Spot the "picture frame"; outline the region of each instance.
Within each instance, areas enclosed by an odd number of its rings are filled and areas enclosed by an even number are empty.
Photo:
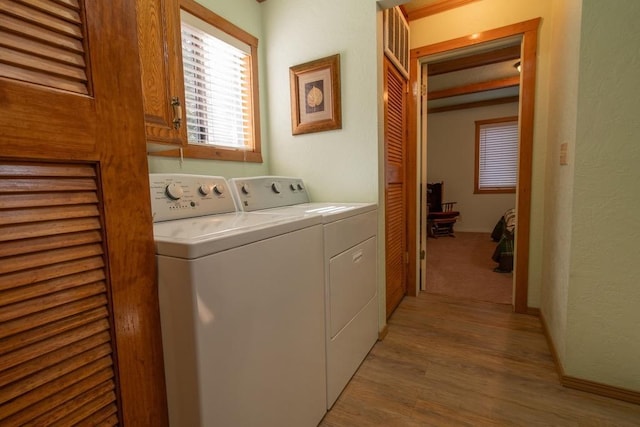
[[[341,104],[340,66],[340,54],[330,56],[290,67],[290,85],[292,134],[296,135],[338,129],[342,129]]]

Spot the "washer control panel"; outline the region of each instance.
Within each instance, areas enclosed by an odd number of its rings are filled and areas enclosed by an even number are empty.
[[[306,188],[302,179],[290,177],[270,176],[256,176],[258,177],[234,178],[229,180],[237,204],[240,210],[247,211],[252,211],[306,203],[310,202]]]
[[[231,190],[225,178],[217,176],[155,173],[149,175],[153,221],[155,222],[234,212],[236,208]]]

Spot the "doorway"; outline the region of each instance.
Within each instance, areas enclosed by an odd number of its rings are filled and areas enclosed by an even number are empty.
[[[411,50],[410,87],[422,87],[422,77],[420,64],[438,55],[450,54],[460,49],[466,49],[509,38],[521,37],[520,116],[519,140],[520,142],[518,164],[519,176],[517,186],[517,228],[515,241],[513,303],[514,311],[526,314],[528,307],[527,302],[531,185],[533,122],[535,99],[535,87],[537,34],[540,18],[512,25]],[[408,211],[416,216],[414,221],[409,220],[409,236],[419,236],[417,212],[422,212],[417,202],[425,200],[426,176],[423,172],[426,165],[426,154],[423,153],[420,165],[408,164],[408,182],[416,186],[420,182],[420,199],[408,198]],[[418,135],[425,135],[426,123],[418,124],[421,91],[413,90],[409,104],[409,152],[418,153]],[[408,275],[414,282],[409,284],[409,290],[413,286],[417,294],[421,278],[420,270],[425,271],[425,260],[423,255],[420,261],[410,258],[409,271],[416,271],[416,275]],[[418,244],[415,238],[409,240],[409,253],[418,253]],[[425,224],[425,215],[421,214],[420,223]]]
[[[513,219],[510,214],[510,229],[492,236],[492,230],[501,223],[504,213],[515,208],[516,194],[520,73],[515,65],[520,63],[522,37],[511,37],[424,58],[421,69],[422,83],[427,88],[422,92],[421,124],[428,131],[421,134],[421,151],[426,154],[421,169],[422,181],[428,183],[426,199],[432,201],[428,214],[425,203],[419,204],[423,214],[440,218],[443,214],[436,213],[443,202],[452,203],[451,210],[459,213],[450,225],[448,217],[433,222],[427,220],[427,234],[422,227],[422,247],[426,253],[425,266],[422,270],[421,287],[424,292],[511,305],[513,293],[512,255],[513,241]],[[443,234],[434,233],[431,229],[446,220]]]

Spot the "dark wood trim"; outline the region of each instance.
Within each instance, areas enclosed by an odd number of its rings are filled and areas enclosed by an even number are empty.
[[[521,98],[520,107],[520,137],[519,176],[517,192],[517,227],[515,239],[515,245],[517,254],[515,258],[515,284],[514,305],[515,311],[521,313],[526,312],[528,305],[528,289],[531,204],[533,141],[535,98],[537,42],[538,36],[538,29],[541,18],[529,21],[529,28],[525,31],[522,42],[523,55],[521,60],[522,64],[520,94]]]
[[[549,331],[547,323],[544,316],[539,309],[535,309],[539,311],[539,317],[541,321],[543,331],[553,359],[560,382],[565,387],[595,394],[614,399],[625,401],[636,404],[640,404],[640,392],[623,388],[574,377],[566,375],[561,361],[558,356],[555,345]]]
[[[453,111],[458,110],[484,107],[488,106],[519,102],[519,96],[514,96],[510,97],[505,97],[487,100],[447,106],[428,108],[428,114],[433,114],[443,112]]]
[[[494,64],[511,60],[519,59],[521,55],[521,45],[517,45],[480,53],[459,58],[455,58],[432,63],[428,64],[428,76],[432,76],[483,66]]]
[[[533,135],[533,124],[535,100],[535,86],[537,34],[541,18],[526,21],[430,45],[417,48],[411,50],[410,79],[410,87],[416,87],[419,77],[419,62],[428,56],[503,38],[521,35],[523,55],[522,60],[521,84],[520,149],[517,218],[518,226],[516,233],[516,248],[515,271],[514,310],[519,313],[526,313],[528,305],[528,280],[530,224]],[[411,90],[409,108],[409,130],[408,153],[417,153],[418,135],[418,111],[419,103],[418,94]],[[408,168],[408,184],[417,182],[417,170],[414,161]],[[408,199],[408,210],[415,218],[415,211],[417,207],[417,201],[414,197]],[[410,257],[409,270],[411,276],[416,270],[416,260]],[[409,222],[409,235],[417,234],[415,220]],[[417,253],[415,243],[410,241],[409,254]]]
[[[528,307],[527,312],[528,315],[539,317],[541,316],[541,312],[539,308],[535,307]]]
[[[263,160],[261,152],[251,151],[235,150],[222,147],[206,146],[201,146],[193,144],[188,144],[182,150],[182,154],[179,148],[168,146],[166,150],[148,152],[151,155],[165,157],[182,157],[192,159],[203,159],[248,162],[261,163]]]
[[[625,401],[636,404],[640,404],[640,392],[591,381],[564,375],[563,374],[561,381],[563,386],[570,388],[595,394],[619,400]]]
[[[405,15],[407,15],[409,20],[414,20],[422,18],[446,11],[452,9],[471,3],[479,0],[440,0],[440,1],[425,7],[415,10],[411,12],[407,12],[405,8],[401,6]]]
[[[520,84],[520,76],[514,76],[494,80],[469,84],[436,91],[428,92],[427,96],[429,100],[433,100],[468,94],[476,93],[499,89],[517,86]]]

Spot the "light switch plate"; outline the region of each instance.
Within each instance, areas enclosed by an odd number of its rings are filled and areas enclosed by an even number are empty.
[[[560,146],[560,165],[568,165],[568,143],[562,143]]]

